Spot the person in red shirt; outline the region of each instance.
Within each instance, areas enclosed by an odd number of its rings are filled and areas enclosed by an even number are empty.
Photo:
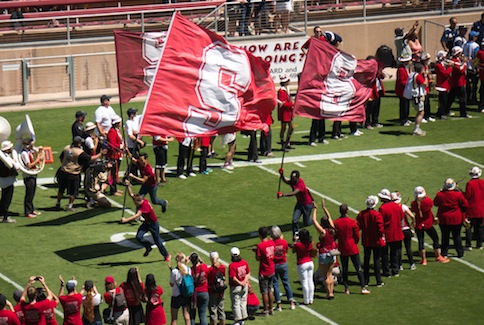
[[[271,237],[274,243],[274,262],[275,272],[273,284],[274,288],[274,299],[277,305],[276,308],[278,311],[282,311],[281,303],[279,282],[278,277],[281,281],[286,293],[286,297],[290,305],[291,310],[294,310],[296,306],[293,296],[293,292],[290,284],[288,267],[286,255],[289,249],[289,246],[287,242],[284,238],[281,229],[277,226],[271,226]]]
[[[460,111],[460,117],[469,118],[466,111],[466,81],[466,77],[467,65],[462,55],[463,49],[458,46],[454,46],[451,53],[452,57],[451,60],[453,63],[452,70],[449,82],[450,82],[450,90],[446,110],[448,112],[450,112],[450,109],[456,97],[459,101]]]
[[[25,318],[22,311],[20,301],[20,299],[22,295],[22,290],[18,289],[16,289],[13,294],[13,298],[16,303],[13,310],[16,314],[19,320],[21,325],[25,325]]]
[[[481,42],[479,49],[476,54],[476,58],[478,66],[480,84],[479,93],[479,106],[478,106],[481,113],[484,113],[484,39],[482,39]]]
[[[133,220],[140,220],[140,216],[143,218],[143,222],[139,228],[136,235],[136,239],[145,249],[144,257],[148,256],[152,249],[151,244],[152,243],[143,238],[146,231],[151,233],[155,244],[158,248],[160,252],[164,257],[166,262],[170,262],[171,256],[166,249],[163,243],[163,241],[160,235],[160,226],[156,215],[151,205],[142,195],[138,194],[134,195],[132,191],[130,183],[128,183],[127,189],[130,196],[133,200],[136,206],[137,210],[133,216],[126,218],[122,217],[120,223],[127,223]]]
[[[398,58],[398,60],[401,64],[398,66],[395,87],[395,93],[399,100],[399,107],[400,121],[401,125],[406,126],[412,125],[408,118],[409,116],[409,111],[410,101],[403,96],[405,86],[407,82],[410,72],[410,63],[412,59],[410,55],[406,55]]]
[[[219,261],[219,256],[218,252],[210,252],[211,265],[208,270],[208,274],[209,302],[210,321],[211,325],[216,325],[218,320],[220,325],[225,325],[226,318],[224,304],[224,293],[225,289],[221,288],[221,286],[226,286],[225,281],[218,286],[218,289],[215,285],[216,279],[218,273],[222,275],[223,279],[225,279],[226,273],[226,266]]]
[[[348,268],[349,260],[350,258],[357,273],[362,294],[369,294],[370,292],[366,287],[361,266],[361,260],[360,260],[358,244],[360,237],[360,230],[357,223],[354,219],[349,218],[348,213],[349,210],[347,204],[343,204],[339,207],[341,217],[334,221],[334,228],[335,226],[338,242],[338,247],[341,253],[341,259],[343,283],[345,287],[345,294],[350,294],[348,283]]]
[[[382,189],[378,195],[382,201],[382,205],[380,206],[379,211],[383,217],[386,246],[382,248],[382,266],[383,276],[389,277],[392,275],[398,278],[399,274],[401,256],[402,240],[405,238],[402,230],[402,222],[404,218],[404,213],[401,207],[396,203],[391,200],[391,192],[387,189]],[[388,249],[391,251],[389,256]]]
[[[427,265],[427,259],[425,247],[424,236],[425,232],[429,235],[433,242],[434,254],[437,262],[448,263],[450,260],[441,256],[441,252],[438,235],[433,225],[439,220],[434,217],[432,210],[433,204],[432,199],[427,196],[425,189],[421,186],[417,186],[414,190],[415,199],[411,204],[411,209],[415,216],[415,230],[418,241],[418,248],[420,252],[421,258],[420,264]]]
[[[277,93],[278,97],[278,119],[281,123],[280,138],[281,146],[281,150],[286,151],[289,149],[296,149],[290,145],[290,139],[294,129],[293,120],[293,108],[294,104],[292,100],[290,92],[287,86],[290,82],[290,78],[285,75],[280,75],[280,84],[281,86]],[[287,133],[286,138],[284,138],[286,131],[287,128]]]
[[[116,286],[116,282],[112,276],[107,276],[105,279],[105,292],[103,296],[105,302],[112,310],[112,314],[114,318],[114,324],[119,325],[129,325],[129,311],[127,307],[126,301],[123,290],[119,287]],[[118,300],[116,296],[120,296]],[[124,302],[121,304],[120,302]]]
[[[313,251],[313,244],[311,236],[307,229],[302,229],[299,233],[298,240],[294,244],[292,249],[295,254],[296,252],[297,268],[298,276],[302,287],[303,297],[303,301],[305,305],[309,305],[313,303],[314,297],[314,291],[315,289],[313,280],[314,264],[312,260]]]
[[[476,239],[476,249],[482,249],[482,244],[484,237],[483,222],[484,224],[484,180],[480,179],[482,171],[479,167],[475,166],[468,172],[471,178],[466,185],[466,189],[464,194],[469,204],[466,214],[467,217],[470,221],[471,226],[474,230],[474,235]],[[472,248],[471,240],[472,238],[472,232],[471,229],[466,230],[466,245],[470,251]]]
[[[138,177],[130,172],[129,177],[141,183],[142,184],[139,193],[143,198],[148,194],[150,195],[151,203],[162,206],[162,213],[165,213],[167,209],[167,201],[163,199],[157,198],[157,185],[154,172],[152,167],[148,161],[148,154],[144,153],[140,153],[139,158],[135,158],[128,152],[128,154],[133,161],[138,164],[141,177]]]
[[[438,207],[437,216],[442,235],[442,255],[447,258],[449,245],[450,236],[451,232],[458,258],[462,258],[464,253],[461,236],[461,230],[465,217],[465,213],[468,207],[468,202],[463,193],[456,189],[456,184],[454,180],[449,177],[445,182],[442,190],[437,193],[434,199],[434,205]]]
[[[201,152],[199,164],[199,172],[202,174],[206,175],[213,170],[209,168],[207,168],[207,159],[211,142],[211,138],[212,137],[208,136],[207,137],[203,137],[199,138],[199,145],[201,149]]]
[[[435,88],[438,92],[438,110],[436,116],[439,118],[444,120],[447,119],[448,111],[446,111],[448,99],[448,93],[450,90],[450,82],[449,82],[452,69],[453,62],[451,61],[450,63],[446,60],[447,52],[442,50],[437,52],[437,60],[435,64],[436,83]]]
[[[64,325],[82,325],[81,313],[81,309],[83,297],[79,292],[78,294],[75,288],[78,282],[74,279],[69,280],[66,284],[61,274],[59,277],[61,283],[58,297],[64,311]],[[67,290],[67,294],[64,296],[64,285]]]
[[[336,256],[331,255],[330,251],[337,248],[335,240],[336,231],[330,214],[325,205],[324,198],[321,201],[322,208],[326,216],[321,218],[321,223],[318,222],[317,217],[317,207],[315,203],[314,206],[312,216],[313,224],[319,234],[319,242],[317,246],[319,250],[318,263],[320,272],[323,277],[323,284],[326,290],[326,299],[330,300],[334,299],[334,285],[333,268],[336,260]]]
[[[122,135],[120,131],[120,128],[122,120],[120,116],[116,116],[112,121],[112,126],[109,130],[107,134],[108,150],[108,158],[113,162],[113,166],[110,172],[110,195],[121,196],[122,192],[117,190],[117,184],[119,181],[118,174],[122,156],[123,156],[124,144]]]
[[[241,258],[240,251],[237,247],[233,247],[230,251],[232,257],[232,261],[229,266],[229,283],[233,317],[235,322],[234,325],[242,325],[244,321],[248,316],[247,311],[247,300],[250,271],[249,264]]]
[[[13,311],[14,309],[12,305],[6,298],[4,295],[0,294],[0,324],[5,325],[20,325],[20,322],[15,312]],[[8,306],[10,310],[6,309],[6,306]]]
[[[254,250],[256,254],[256,260],[259,261],[259,285],[263,301],[264,313],[265,315],[272,314],[274,298],[273,293],[273,281],[275,273],[274,255],[275,247],[273,240],[269,237],[269,229],[266,227],[260,227],[258,231],[260,242]]]
[[[164,309],[163,302],[161,297],[164,292],[161,286],[157,286],[154,275],[150,273],[146,277],[146,284],[145,293],[147,301],[146,312],[146,318],[145,325],[161,325],[166,324],[166,315]]]
[[[291,186],[293,191],[289,193],[284,194],[281,192],[277,192],[278,198],[292,196],[296,196],[297,201],[296,205],[294,209],[292,220],[292,225],[293,237],[298,235],[299,228],[299,221],[302,214],[303,218],[303,222],[304,226],[308,226],[312,224],[311,214],[313,207],[313,199],[309,191],[300,175],[299,171],[295,170],[291,172],[290,179],[285,179],[283,168],[279,169],[280,177],[283,182]]]
[[[192,264],[191,273],[194,280],[196,300],[196,308],[192,308],[190,312],[190,316],[192,324],[196,323],[195,322],[195,316],[198,309],[199,320],[201,325],[207,325],[207,310],[209,302],[208,283],[208,267],[199,256],[198,254],[194,252],[190,256],[190,260]]]
[[[248,290],[247,307],[247,311],[249,320],[253,320],[255,319],[255,315],[259,309],[260,307],[260,302],[252,286],[249,284]]]
[[[141,279],[138,268],[134,267],[129,269],[127,276],[126,282],[122,282],[120,286],[124,293],[129,311],[130,321],[129,320],[130,325],[138,325],[144,322],[144,315],[143,308],[141,303],[144,298],[144,285]]]
[[[53,294],[47,286],[45,280],[42,276],[30,276],[28,283],[24,290],[20,299],[21,308],[25,318],[25,325],[46,325],[46,319],[44,315],[45,310],[50,307],[50,303],[53,298]],[[38,290],[32,285],[38,280],[42,285],[47,295],[45,300],[38,301]],[[26,298],[30,299],[26,302]]]
[[[364,249],[364,263],[363,268],[365,283],[367,285],[369,284],[370,270],[370,257],[373,252],[373,257],[374,273],[378,288],[384,285],[381,276],[381,248],[385,246],[385,236],[383,224],[383,218],[380,212],[376,211],[375,208],[378,203],[378,197],[374,196],[367,196],[366,203],[367,209],[359,212],[356,219],[358,225],[361,230],[362,245]]]

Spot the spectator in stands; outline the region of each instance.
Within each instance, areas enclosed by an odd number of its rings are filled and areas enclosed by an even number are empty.
[[[277,0],[275,2],[274,9],[273,13],[275,14],[274,22],[275,32],[277,35],[280,24],[283,33],[288,33],[290,13],[293,11],[293,2],[290,0]]]
[[[467,77],[466,86],[466,98],[467,104],[473,105],[478,104],[477,97],[477,92],[478,80],[479,82],[477,67],[475,62],[477,53],[479,49],[479,45],[476,41],[478,36],[478,32],[472,30],[469,34],[469,41],[464,44],[463,49],[463,56],[467,62],[467,66],[466,79]]]
[[[462,258],[464,253],[461,236],[461,230],[465,217],[465,213],[468,207],[468,202],[463,193],[456,189],[456,182],[449,177],[445,182],[442,190],[437,193],[434,199],[434,206],[438,207],[437,216],[442,235],[442,255],[447,259],[450,238],[450,234],[452,234],[453,239],[458,258]]]
[[[85,295],[83,301],[83,312],[82,319],[84,325],[102,325],[102,318],[99,306],[102,302],[102,298],[92,280],[86,280],[83,288],[80,293]]]
[[[46,284],[44,277],[40,276],[30,276],[28,283],[24,290],[20,299],[20,303],[25,319],[25,325],[38,325],[45,324],[44,312],[50,307],[51,300],[54,298],[52,293]],[[46,293],[46,299],[41,301],[38,298],[39,292],[34,285],[35,281],[39,281]],[[29,298],[27,303],[26,298]]]
[[[82,294],[77,293],[76,289],[77,281],[73,278],[65,282],[62,276],[63,275],[59,275],[60,283],[60,287],[58,297],[63,308],[64,312],[64,324],[77,325],[82,325],[81,313],[81,309],[83,298]],[[64,296],[64,285],[67,290],[67,294]]]
[[[274,299],[276,303],[276,308],[278,311],[282,311],[280,293],[279,277],[285,290],[287,300],[290,304],[290,309],[294,310],[296,305],[293,296],[293,292],[290,284],[288,267],[287,262],[286,255],[289,249],[289,246],[286,240],[284,240],[283,235],[281,229],[277,226],[272,226],[271,231],[271,236],[275,246],[274,253],[274,258],[275,272],[273,284],[274,288]]]
[[[406,84],[411,70],[410,63],[411,59],[412,59],[410,55],[398,57],[400,64],[397,69],[397,73],[395,85],[395,93],[399,100],[399,116],[400,122],[402,126],[410,126],[411,123],[408,118],[409,116],[409,111],[410,101],[403,96],[404,90]]]
[[[449,26],[445,28],[441,38],[441,44],[444,50],[448,52],[449,54],[451,50],[452,50],[455,37],[457,37],[458,33],[457,24],[457,18],[452,16],[449,20]]]
[[[96,125],[98,130],[98,134],[106,140],[108,132],[112,125],[112,119],[118,116],[117,115],[114,110],[110,105],[110,101],[111,97],[106,95],[102,95],[100,99],[101,105],[95,110],[94,117]]]
[[[128,270],[126,282],[121,283],[120,287],[123,291],[126,299],[127,306],[129,310],[129,325],[138,325],[145,322],[143,307],[141,303],[144,299],[144,292],[145,288],[140,276],[138,267],[135,267]]]
[[[199,256],[198,254],[194,252],[190,256],[190,261],[192,265],[191,269],[191,273],[194,279],[195,291],[196,300],[195,308],[191,308],[190,312],[190,316],[192,324],[194,324],[197,311],[198,311],[199,321],[200,319],[200,325],[207,325],[207,310],[209,302],[208,283],[208,267]]]
[[[484,38],[484,13],[482,13],[481,16],[480,20],[473,23],[471,30],[474,31],[476,31],[478,33],[477,40],[476,40],[478,44],[480,44]]]
[[[0,294],[0,319],[2,323],[2,324],[11,325],[20,325],[20,322],[15,312],[14,313],[14,308],[10,302],[8,301],[4,295]]]
[[[156,184],[166,183],[166,168],[168,160],[168,154],[167,156],[168,146],[168,142],[174,141],[174,138],[168,136],[164,137],[160,136],[153,136],[152,143],[155,156],[155,170]]]
[[[224,306],[224,292],[226,288],[226,266],[219,261],[219,256],[218,252],[212,251],[209,255],[211,261],[211,265],[208,270],[208,275],[209,301],[210,325],[216,325],[217,323],[221,325],[225,325],[226,316]],[[216,281],[222,281],[224,279],[223,283],[219,283],[218,288],[216,285]],[[219,277],[221,274],[222,278]],[[222,287],[225,286],[225,289]]]
[[[140,148],[144,148],[145,144],[139,135],[139,118],[137,115],[137,108],[129,108],[127,111],[128,119],[125,124],[126,140],[126,144],[127,150],[131,152],[132,155],[136,158],[138,157]],[[132,173],[138,177],[138,166],[134,163],[130,163],[128,168],[128,174]]]
[[[86,134],[85,129],[83,125],[85,118],[87,115],[87,113],[83,111],[78,111],[74,114],[76,119],[71,128],[72,136],[73,140],[75,136],[79,136],[83,138],[86,138]]]
[[[111,276],[107,276],[105,279],[105,289],[106,291],[103,296],[106,304],[112,309],[112,313],[114,318],[114,325],[129,325],[129,311],[126,304],[126,300],[122,289],[116,285],[115,279]]]
[[[185,325],[190,325],[191,323],[189,310],[190,306],[190,299],[184,297],[181,293],[179,287],[182,281],[182,279],[186,274],[190,274],[190,268],[186,264],[187,260],[185,254],[180,252],[175,255],[175,260],[177,264],[175,268],[170,268],[171,271],[170,276],[170,284],[172,288],[171,305],[170,303],[171,311],[171,324],[176,325],[178,317],[178,310],[182,307],[182,314],[184,321]]]
[[[286,151],[290,149],[296,149],[290,145],[290,140],[291,136],[294,130],[293,119],[293,108],[294,104],[292,100],[288,85],[291,79],[285,75],[279,75],[280,83],[280,87],[277,93],[278,97],[278,119],[281,123],[280,138],[281,150]],[[287,136],[286,133],[286,128],[287,130]]]
[[[258,2],[254,4],[254,11],[253,15],[255,23],[255,35],[261,35],[264,29],[268,28],[269,26],[269,11],[268,4],[266,0],[262,0],[261,2]],[[248,35],[244,33],[243,33],[243,35]],[[240,21],[239,24],[240,26]]]
[[[480,178],[482,171],[479,167],[475,166],[469,171],[470,178],[472,179],[467,182],[465,192],[464,194],[469,203],[469,207],[466,211],[466,216],[469,220],[471,225],[470,229],[466,230],[466,246],[468,250],[472,250],[472,228],[474,231],[474,236],[476,240],[476,244],[475,248],[481,250],[484,237],[483,223],[484,221],[484,181]]]
[[[67,188],[69,196],[69,202],[67,207],[67,211],[75,211],[73,205],[74,201],[78,194],[80,181],[80,174],[85,165],[102,157],[107,154],[107,149],[102,149],[98,154],[91,156],[84,151],[81,147],[84,141],[81,137],[75,137],[71,145],[70,146],[66,146],[60,156],[62,163],[61,167],[57,170],[57,178],[59,185],[59,187],[57,196],[56,209],[60,210],[60,203],[64,192]]]
[[[467,114],[466,95],[466,76],[467,64],[463,58],[462,53],[463,52],[461,47],[456,46],[452,48],[452,58],[453,66],[450,79],[450,90],[447,105],[446,111],[449,112],[451,107],[456,97],[459,101],[460,117],[467,118],[471,118],[471,116]]]
[[[441,256],[441,252],[438,235],[433,225],[438,222],[438,218],[435,218],[432,211],[433,202],[431,198],[427,196],[425,189],[421,186],[417,186],[414,190],[415,199],[411,204],[411,209],[414,214],[416,219],[415,224],[415,231],[417,235],[418,243],[418,248],[420,252],[421,259],[420,264],[426,267],[427,263],[427,254],[426,254],[424,238],[425,232],[432,239],[433,243],[434,254],[437,262],[448,263],[450,260]]]
[[[228,36],[230,37],[234,37],[237,29],[237,21],[238,19],[241,5],[239,5],[237,1],[233,0],[227,0],[228,5],[227,3],[226,9],[227,7],[228,25]],[[163,0],[167,1],[168,4],[168,0]]]
[[[452,70],[453,61],[446,61],[447,52],[440,50],[437,54],[435,66],[436,82],[436,87],[435,87],[438,92],[438,110],[436,114],[437,118],[445,120],[449,112],[447,111],[448,93],[450,90],[450,77]],[[483,52],[483,59],[484,57],[484,50]]]
[[[251,1],[245,0],[240,0],[239,5],[240,11],[238,12],[239,16],[238,21],[238,32],[239,36],[246,36],[251,35],[250,24],[250,23],[252,19],[253,9]]]
[[[22,12],[22,8],[16,8],[12,13],[10,17],[11,21],[12,19],[11,26],[14,28],[24,27],[26,25],[25,22],[24,20],[23,22],[24,16]]]
[[[108,157],[113,165],[110,171],[110,177],[109,181],[110,187],[110,195],[118,196],[122,196],[122,191],[117,189],[117,185],[119,181],[119,169],[121,164],[121,160],[123,156],[123,151],[125,148],[123,137],[120,130],[122,120],[120,116],[116,116],[112,118],[112,126],[109,130],[107,135],[108,151]]]
[[[4,156],[0,161],[0,184],[1,190],[0,211],[0,215],[3,217],[2,222],[7,223],[14,223],[17,221],[8,216],[8,210],[12,201],[14,190],[14,184],[16,180],[17,171],[20,167],[18,163],[12,159],[12,154],[13,144],[10,140],[6,140],[1,143],[0,154]]]
[[[309,47],[309,45],[313,37],[323,41],[327,41],[320,26],[315,26],[313,29],[313,36],[308,39],[302,46],[301,49],[304,54],[307,54]]]
[[[24,138],[23,141],[23,149],[20,154],[20,159],[27,170],[32,171],[37,171],[37,165],[41,163],[44,159],[44,154],[42,148],[34,149],[33,145],[35,141],[31,138]],[[42,213],[35,211],[33,201],[35,194],[37,183],[37,174],[32,174],[22,173],[25,187],[24,208],[24,213],[27,218],[34,218]]]
[[[161,325],[166,324],[166,316],[163,303],[161,296],[162,296],[164,292],[161,286],[157,286],[154,275],[151,273],[146,276],[146,285],[145,294],[147,302],[146,313],[146,325]]]
[[[234,321],[234,325],[244,325],[244,320],[248,317],[247,308],[248,287],[250,284],[250,269],[249,265],[240,255],[240,251],[236,246],[230,249],[231,258],[231,262],[229,265],[229,278],[230,294],[232,306],[232,310]]]

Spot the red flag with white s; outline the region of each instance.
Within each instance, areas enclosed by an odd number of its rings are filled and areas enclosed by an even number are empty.
[[[327,42],[312,38],[310,44],[308,53],[301,77],[295,103],[295,115],[318,119],[326,119],[337,121],[364,122],[365,118],[365,104],[370,95],[372,84],[375,80],[378,69],[377,60],[358,60],[351,55],[339,50]]]
[[[143,112],[140,129],[140,133],[144,135],[165,134],[178,137],[208,136],[243,130],[268,129],[264,122],[276,105],[276,97],[274,84],[269,72],[269,63],[235,46],[228,44],[224,38],[191,22],[179,13],[175,13],[173,18]]]
[[[145,95],[148,93],[164,43],[166,36],[166,32],[148,32],[144,33],[138,32],[131,32],[119,30],[115,30],[114,33],[117,65],[118,69],[118,84],[120,100],[121,103],[126,103],[134,97]]]

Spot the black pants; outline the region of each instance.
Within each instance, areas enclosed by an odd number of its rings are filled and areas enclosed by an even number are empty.
[[[424,242],[424,234],[427,233],[432,240],[433,242],[433,247],[434,249],[438,249],[440,248],[439,239],[438,235],[434,227],[432,227],[428,229],[415,229],[417,235],[418,241],[418,245],[419,251],[421,251],[425,249]]]
[[[450,91],[448,97],[448,99],[446,111],[449,112],[452,105],[456,97],[459,101],[460,116],[463,117],[467,115],[466,110],[466,92],[465,87],[452,87]]]
[[[25,177],[24,180],[25,190],[24,205],[24,209],[25,215],[32,214],[34,210],[34,208],[33,201],[36,189],[36,177]]]
[[[259,147],[260,151],[259,151],[261,155],[265,156],[270,153],[272,153],[272,131],[270,126],[269,125],[269,130],[267,133],[263,131],[261,131],[260,138],[260,143]]]
[[[430,117],[431,112],[430,97],[428,93],[425,97],[424,104],[424,119],[428,120],[431,116]]]
[[[477,73],[470,70],[467,70],[467,74],[466,76],[467,80],[466,87],[466,91],[467,103],[477,103],[477,87],[479,79]]]
[[[131,160],[129,165],[128,168],[127,175],[125,175],[125,179],[126,178],[130,175],[128,174],[131,173],[136,176],[138,176],[138,174],[139,168],[137,163],[135,163]],[[139,157],[139,151],[136,146],[135,148],[128,148],[129,152],[133,155],[134,158],[138,159]]]
[[[335,121],[333,122],[332,133],[332,137],[340,137],[341,135],[341,121]]]
[[[370,101],[367,102],[366,111],[366,117],[365,126],[375,126],[379,121],[379,116],[381,103],[381,99],[382,98],[378,97]]]
[[[343,279],[343,283],[346,290],[348,287],[348,270],[349,258],[350,258],[357,273],[360,284],[360,285],[363,289],[365,286],[364,276],[362,270],[360,258],[360,254],[355,254],[357,255],[345,256],[341,256],[342,274]]]
[[[471,248],[472,244],[472,230],[473,228],[475,239],[476,237],[476,247],[478,248],[482,247],[482,245],[484,234],[483,219],[479,218],[469,218],[469,219],[471,223],[471,228],[467,230],[466,228],[466,246]]]
[[[462,224],[454,225],[445,225],[439,224],[442,235],[442,241],[441,256],[448,257],[448,251],[450,238],[450,234],[452,234],[455,249],[458,257],[463,257],[464,253],[461,236],[461,230]]]
[[[185,160],[187,160],[187,166],[186,170],[187,174],[189,174],[194,171],[193,170],[193,166],[194,150],[189,147],[190,146],[185,146],[180,143],[179,144],[179,150],[177,162],[177,176],[182,175],[184,170],[185,164]]]
[[[0,202],[0,213],[3,217],[3,219],[7,219],[8,217],[8,210],[13,198],[14,186],[12,185],[5,188],[2,188],[1,193],[2,191]]]
[[[390,270],[392,275],[399,274],[399,267],[401,256],[401,248],[402,244],[400,240],[395,242],[389,242],[386,246],[382,248],[382,270],[384,275],[386,276],[390,275]]]
[[[201,147],[202,150],[201,153],[199,164],[199,172],[202,173],[207,170],[207,159],[209,147]]]
[[[405,98],[399,98],[399,114],[400,122],[402,125],[408,121],[410,104],[409,100]]]
[[[117,187],[119,167],[120,167],[121,160],[118,159],[113,161],[113,166],[110,171],[111,179],[112,183],[110,185],[110,194],[112,195],[117,192]]]
[[[404,244],[406,251],[407,258],[410,265],[414,264],[413,258],[413,254],[411,246],[412,242],[412,239],[413,235],[411,230],[409,229],[404,229],[403,232],[405,237],[404,238]],[[400,261],[400,265],[402,265],[402,261]]]
[[[325,121],[324,119],[318,120],[320,119],[313,119],[311,125],[310,133],[309,138],[309,143],[315,142],[317,138],[318,142],[323,142],[323,141],[325,137]]]
[[[448,115],[450,113],[447,111],[448,93],[449,92],[439,92],[438,95],[438,106],[437,117],[440,118],[444,115]]]
[[[374,272],[376,279],[377,285],[382,283],[381,274],[381,247],[364,247],[364,267],[363,265],[365,284],[367,285],[369,284],[370,270],[370,258],[373,251],[373,256]]]
[[[254,131],[250,131],[246,134],[248,134],[250,138],[250,141],[248,151],[248,161],[256,161],[258,158],[258,151],[257,142],[256,131],[252,130]]]

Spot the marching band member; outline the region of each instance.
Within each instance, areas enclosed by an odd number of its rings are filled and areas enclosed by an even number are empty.
[[[15,223],[17,220],[8,217],[8,210],[12,200],[14,189],[14,184],[16,180],[17,171],[18,171],[20,167],[17,162],[13,160],[12,156],[13,142],[6,140],[1,143],[0,162],[0,187],[2,192],[0,202],[0,213],[3,218],[1,222],[8,223]]]
[[[37,174],[28,174],[23,171],[23,178],[25,186],[25,190],[24,207],[25,216],[29,218],[34,218],[41,213],[34,210],[34,206],[33,201],[35,193],[37,182]],[[43,161],[44,157],[43,153],[42,148],[38,148],[38,154],[36,154],[36,151],[33,146],[34,142],[32,138],[27,138],[23,140],[24,149],[21,151],[20,158],[24,165],[28,170],[35,170],[37,165]]]

